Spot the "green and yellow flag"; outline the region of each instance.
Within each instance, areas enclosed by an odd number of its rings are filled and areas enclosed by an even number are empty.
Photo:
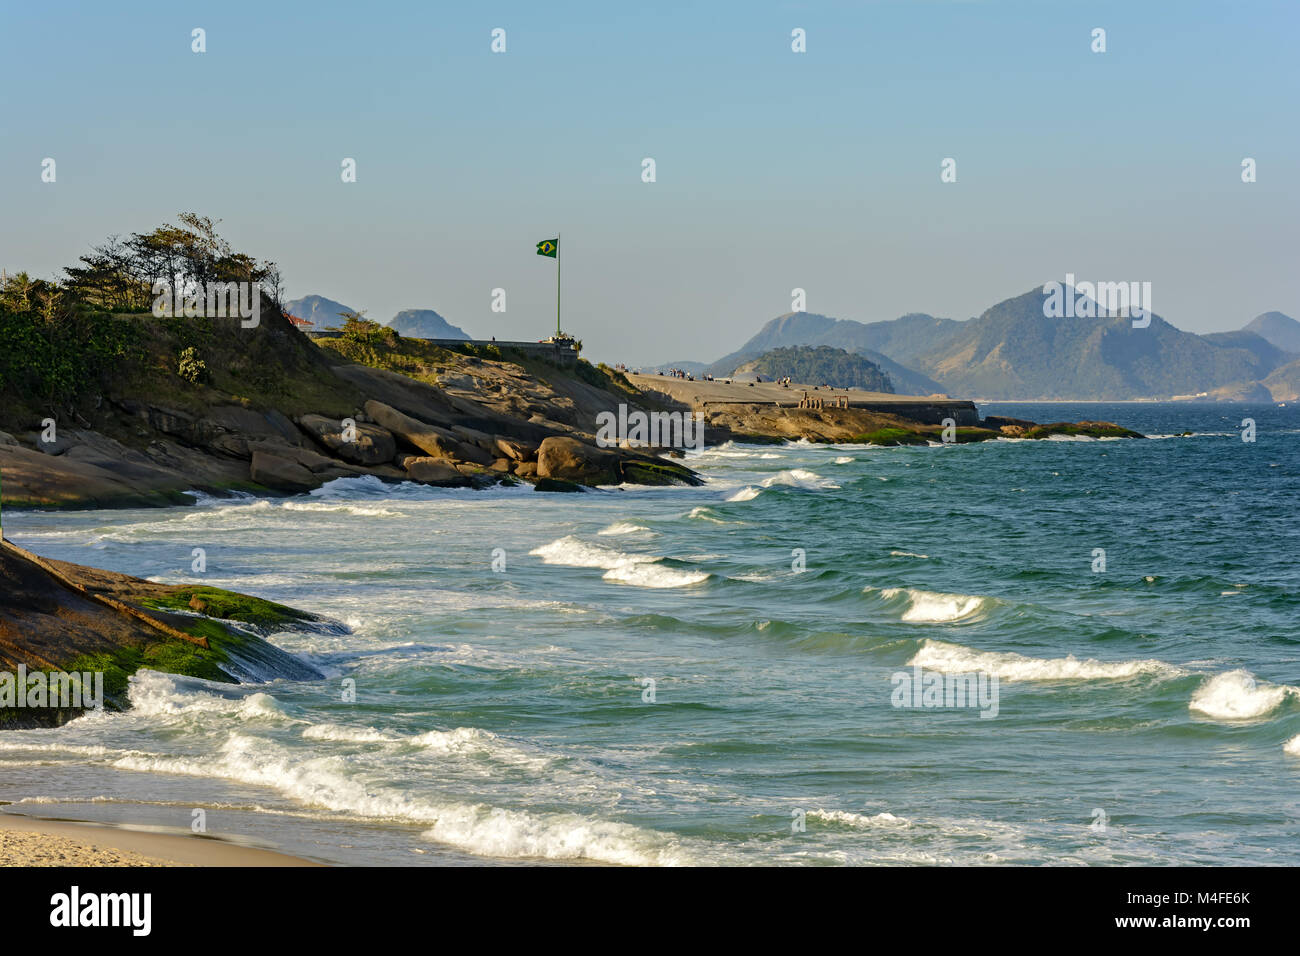
[[[556,239],[544,240],[537,243],[537,255],[555,258],[558,258],[558,249],[559,241],[558,237]]]

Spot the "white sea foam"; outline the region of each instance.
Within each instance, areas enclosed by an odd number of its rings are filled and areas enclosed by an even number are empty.
[[[397,820],[425,826],[425,837],[478,855],[516,858],[583,859],[630,865],[669,865],[691,862],[677,840],[630,825],[571,813],[540,813],[453,801],[424,799],[398,787],[383,785],[356,774],[348,758],[292,755],[265,739],[232,733],[218,752],[200,758],[126,754],[111,762],[118,769],[227,779],[270,788],[308,806],[375,819]]]
[[[204,714],[219,714],[243,721],[258,721],[291,722],[297,719],[287,715],[275,697],[261,691],[250,694],[233,693],[229,696],[202,691],[198,692],[183,678],[148,670],[139,670],[129,680],[128,694],[132,707],[131,715],[152,718]]]
[[[833,823],[841,824],[860,829],[870,829],[882,827],[903,828],[911,826],[911,821],[888,812],[871,815],[859,814],[847,811],[818,809],[807,812],[807,817]]]
[[[628,553],[599,545],[584,542],[574,536],[569,535],[533,549],[530,554],[541,558],[545,564],[610,569],[633,563],[650,563],[662,560],[659,556]]]
[[[363,727],[324,723],[309,726],[301,732],[304,739],[337,743],[374,745],[386,750],[413,749],[422,750],[432,754],[490,760],[517,767],[524,767],[533,772],[542,772],[553,762],[550,758],[530,752],[488,731],[471,727],[461,727],[450,730],[433,730],[412,736],[405,736],[367,726]]]
[[[1124,680],[1146,676],[1165,679],[1181,676],[1187,672],[1182,668],[1154,659],[1117,661],[1081,660],[1071,655],[1061,658],[1035,658],[1012,652],[979,651],[946,642],[926,640],[907,664],[944,673],[986,672],[1008,682],[1033,681]]]
[[[921,559],[928,559],[929,556],[925,554],[911,552],[898,550],[890,550],[889,555],[897,557],[909,557]]]
[[[723,524],[728,523],[723,519],[719,518],[711,509],[705,506],[697,506],[687,513],[684,517],[691,519],[702,520],[717,524]]]
[[[612,568],[603,575],[603,579],[648,588],[668,588],[683,587],[701,583],[709,579],[711,573],[700,571],[687,571],[670,568],[658,564],[640,563],[633,563]]]
[[[1288,697],[1300,696],[1300,688],[1260,681],[1243,668],[1213,676],[1204,682],[1193,695],[1188,709],[1214,719],[1225,720],[1259,719],[1277,709]]]
[[[597,534],[603,536],[617,536],[647,532],[651,530],[644,526],[628,522],[617,522],[598,531]]]
[[[992,602],[988,598],[971,595],[935,592],[911,588],[890,588],[880,591],[881,596],[888,600],[905,596],[909,605],[902,615],[902,620],[911,623],[949,623],[968,619],[985,611]]]
[[[809,490],[819,490],[836,489],[840,486],[810,470],[804,469],[791,469],[781,471],[774,475],[761,481],[763,486],[769,488],[780,485]]]
[[[856,460],[850,456],[840,456],[834,459],[834,464],[847,464]]]
[[[1300,735],[1297,735],[1284,744],[1284,752],[1289,755],[1300,756]]]
[[[373,506],[349,504],[338,502],[329,503],[286,500],[279,506],[284,510],[291,511],[329,513],[344,513],[357,516],[372,517],[401,517],[403,513],[385,508]]]
[[[734,493],[733,495],[726,499],[729,502],[742,502],[752,500],[758,497],[761,493],[761,489],[751,486],[747,486]]]
[[[347,743],[396,743],[398,738],[394,735],[383,732],[371,727],[352,727],[330,723],[310,725],[303,730],[302,735],[305,739]]]
[[[659,556],[624,552],[584,542],[573,536],[567,536],[532,550],[530,554],[541,557],[544,563],[578,567],[599,568],[607,570],[603,578],[610,581],[650,588],[670,588],[687,586],[703,582],[711,576],[708,572],[679,570],[660,565],[664,558]]]

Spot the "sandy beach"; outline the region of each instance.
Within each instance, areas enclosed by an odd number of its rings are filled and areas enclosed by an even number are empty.
[[[128,867],[155,866],[293,867],[322,865],[310,861],[272,851],[240,846],[212,838],[137,831],[91,824],[44,820],[9,814],[0,814],[0,866],[124,866]]]

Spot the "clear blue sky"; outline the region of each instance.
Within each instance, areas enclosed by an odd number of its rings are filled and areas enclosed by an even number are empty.
[[[537,339],[554,327],[554,262],[534,255],[534,242],[563,232],[565,323],[595,358],[633,363],[719,357],[790,306],[790,289],[807,289],[807,310],[871,322],[918,310],[961,319],[1069,271],[1084,279],[1152,281],[1155,312],[1191,332],[1231,329],[1272,308],[1300,317],[1300,71],[1298,2],[1147,2],[611,3],[50,2],[6,4],[0,36],[0,266],[50,276],[109,234],[147,230],[185,209],[218,218],[236,248],[280,262],[291,298],[317,292],[386,319],[401,308],[434,308],[475,335]],[[358,183],[340,182],[342,158],[358,160]],[[1256,158],[1259,182],[1241,183],[1240,161]],[[958,182],[940,183],[940,161],[956,158]],[[207,53],[191,53],[191,28],[207,30]],[[1106,28],[1108,53],[1090,51],[1092,28]],[[656,159],[658,182],[641,183],[642,157]],[[57,183],[40,182],[42,158],[57,160]],[[507,313],[489,311],[494,287],[507,289]],[[489,51],[494,27],[507,30],[507,53]],[[807,30],[807,53],[792,53],[790,31]]]

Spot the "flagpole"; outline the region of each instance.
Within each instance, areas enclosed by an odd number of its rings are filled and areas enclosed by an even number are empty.
[[[562,246],[560,240],[562,235],[557,232],[556,252],[557,264],[557,337],[561,334],[560,307],[561,281],[561,264]]]

